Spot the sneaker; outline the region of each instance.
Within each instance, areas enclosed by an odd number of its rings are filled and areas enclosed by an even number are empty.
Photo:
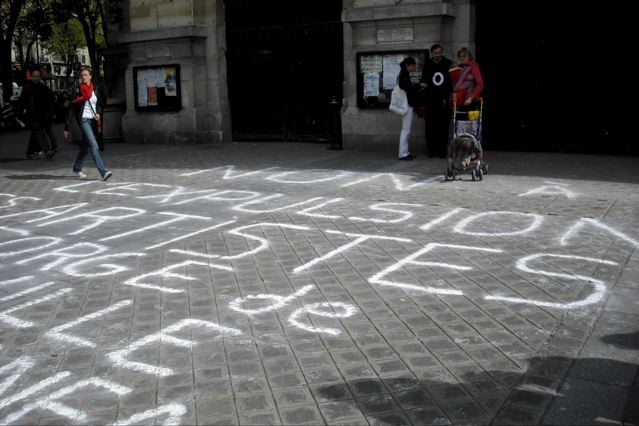
[[[413,160],[415,157],[413,155],[409,154],[409,155],[402,157],[399,158],[399,160],[405,160],[403,161],[409,160]]]
[[[87,177],[87,175],[81,171],[77,172],[75,172],[76,176],[79,178],[83,179]]]
[[[106,171],[102,178],[103,181],[105,181],[109,179],[112,175],[112,172],[110,171]]]

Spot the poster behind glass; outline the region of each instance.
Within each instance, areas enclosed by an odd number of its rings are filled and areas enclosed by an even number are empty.
[[[411,79],[414,83],[418,83],[420,78],[424,63],[429,57],[428,50],[407,50],[405,51],[363,52],[357,53],[357,105],[361,108],[388,108],[390,101],[390,96],[392,91],[396,84],[400,69],[399,65],[402,60],[409,56],[413,57],[417,63],[417,70],[411,74]]]
[[[177,111],[181,109],[181,97],[179,71],[179,65],[174,64],[170,65],[152,66],[137,67],[133,67],[134,79],[135,109],[138,111]]]

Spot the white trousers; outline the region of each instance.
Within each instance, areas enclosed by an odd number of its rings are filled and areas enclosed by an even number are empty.
[[[409,107],[408,111],[402,118],[402,128],[400,136],[399,147],[399,158],[403,158],[410,154],[409,149],[409,144],[408,139],[410,134],[413,118],[414,112],[412,107]]]

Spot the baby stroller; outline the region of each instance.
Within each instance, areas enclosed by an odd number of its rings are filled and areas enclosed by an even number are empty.
[[[458,173],[470,172],[473,181],[478,180],[483,180],[483,176],[487,174],[488,168],[483,156],[483,152],[481,141],[483,99],[479,97],[479,100],[470,104],[468,108],[462,111],[458,110],[456,103],[453,103],[454,108],[453,113],[453,138],[448,147],[448,154],[449,164],[445,174],[445,180],[456,180]],[[480,160],[478,164],[476,160]]]

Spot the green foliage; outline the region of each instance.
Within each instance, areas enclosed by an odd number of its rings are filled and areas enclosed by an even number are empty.
[[[98,48],[103,47],[105,43],[103,27],[105,12],[105,0],[48,0],[52,3],[53,18],[56,22],[62,24],[74,20],[78,22],[83,31],[91,62],[91,66],[97,69],[100,64],[98,53]]]
[[[13,35],[13,41],[20,50],[21,56],[24,54],[23,49],[32,46],[37,40],[41,41],[45,41],[49,40],[53,33],[52,22],[50,15],[50,11],[46,2],[42,0],[31,0],[26,3],[21,12],[17,20],[14,34]]]
[[[43,43],[43,46],[48,50],[55,54],[66,58],[68,54],[73,54],[77,49],[86,47],[86,40],[80,23],[76,20],[69,20],[68,22],[60,23],[54,23],[52,27],[52,35],[47,42]]]

